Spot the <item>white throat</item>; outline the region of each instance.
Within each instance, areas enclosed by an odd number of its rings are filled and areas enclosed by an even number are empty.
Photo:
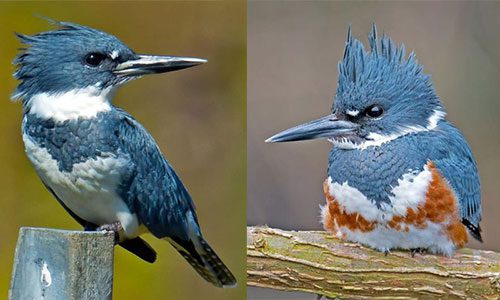
[[[93,86],[81,89],[77,89],[62,93],[40,93],[32,96],[27,103],[29,110],[29,114],[33,114],[42,119],[51,119],[57,122],[61,122],[81,118],[93,118],[100,112],[110,111],[111,107],[110,102],[114,91],[111,87],[103,90]]]
[[[367,136],[369,140],[365,141],[362,143],[356,144],[352,142],[347,139],[337,140],[329,139],[330,142],[336,147],[343,149],[359,149],[363,150],[369,147],[376,146],[380,146],[385,143],[392,141],[400,137],[404,136],[408,134],[426,131],[434,130],[437,126],[440,120],[441,120],[447,115],[444,111],[436,109],[433,113],[428,119],[427,126],[413,126],[400,128],[399,131],[390,135],[383,135],[376,133],[371,133]]]

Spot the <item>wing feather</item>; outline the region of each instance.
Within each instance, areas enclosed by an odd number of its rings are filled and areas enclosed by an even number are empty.
[[[477,239],[481,241],[481,229],[479,224],[481,220],[480,184],[477,167],[472,153],[465,139],[459,131],[449,124],[445,135],[439,135],[434,144],[431,158],[440,172],[449,183],[453,189],[458,198],[461,212],[462,221],[467,227],[473,236]]]
[[[158,238],[163,238],[170,242],[174,247],[191,265],[203,278],[218,287],[231,287],[236,285],[236,280],[234,276],[204,239],[201,233],[198,223],[193,202],[186,189],[179,178],[170,165],[163,157],[155,141],[141,125],[125,112],[121,112],[123,116],[123,120],[118,127],[118,135],[121,141],[121,149],[133,162],[121,188],[123,197],[138,216],[140,221]]]
[[[145,130],[143,126],[127,113],[120,111],[123,116],[122,120],[119,124],[117,133],[120,140],[120,151],[129,156],[132,163],[129,171],[120,188],[120,192],[127,203],[138,216],[140,221],[158,238],[169,237],[187,238],[188,231],[186,213],[192,213],[197,224],[194,204],[189,194],[180,179],[171,166],[165,159],[152,136]]]

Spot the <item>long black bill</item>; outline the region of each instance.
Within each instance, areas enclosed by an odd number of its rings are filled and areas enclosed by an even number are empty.
[[[138,55],[137,59],[126,61],[120,64],[115,68],[114,73],[119,76],[137,76],[175,71],[199,65],[207,62],[207,60],[198,58],[187,57],[165,56]]]
[[[357,124],[347,121],[337,119],[335,115],[332,114],[310,122],[290,128],[275,135],[265,141],[269,143],[280,142],[285,142],[323,138],[332,138],[346,136],[355,132],[358,126]]]

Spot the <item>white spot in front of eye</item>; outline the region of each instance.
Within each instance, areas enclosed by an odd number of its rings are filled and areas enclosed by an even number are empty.
[[[347,114],[353,117],[356,117],[359,113],[359,111],[357,110],[347,110],[346,113]]]
[[[117,58],[119,56],[119,52],[118,50],[114,50],[110,55],[111,59],[113,59],[113,60]]]

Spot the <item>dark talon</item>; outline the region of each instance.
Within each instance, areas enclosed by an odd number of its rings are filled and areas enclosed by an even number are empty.
[[[421,255],[425,254],[427,250],[428,249],[422,248],[414,248],[409,250],[411,250],[411,256],[413,258],[417,252],[418,253]]]

